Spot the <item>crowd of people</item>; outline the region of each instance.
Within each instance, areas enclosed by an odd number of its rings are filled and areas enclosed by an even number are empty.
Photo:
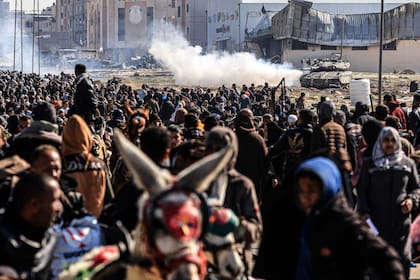
[[[315,109],[307,105],[304,92],[295,100],[283,95],[273,104],[270,85],[221,86],[217,90],[204,88],[155,88],[143,85],[141,89],[134,89],[115,78],[106,82],[92,81],[84,65],[76,64],[74,74],[46,75],[42,76],[9,71],[0,71],[0,190],[1,195],[0,236],[0,279],[58,279],[60,272],[94,248],[123,241],[125,232],[132,233],[138,225],[138,201],[143,192],[133,185],[132,177],[113,142],[113,134],[117,128],[156,164],[175,175],[199,160],[228,146],[233,146],[233,155],[216,184],[226,184],[224,207],[230,208],[239,218],[244,250],[245,276],[267,279],[408,279],[411,262],[418,254],[416,244],[411,244],[410,226],[419,212],[420,196],[418,169],[420,165],[420,94],[413,94],[413,106],[410,112],[403,110],[395,96],[385,95],[382,103],[371,113],[367,104],[356,103],[354,111],[323,96]],[[80,227],[89,228],[89,242],[80,231]]]

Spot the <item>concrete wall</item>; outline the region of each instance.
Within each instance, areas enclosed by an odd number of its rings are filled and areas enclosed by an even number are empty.
[[[398,72],[406,69],[410,69],[417,72],[420,72],[420,52],[414,51],[420,48],[420,41],[412,40],[405,40],[397,42],[397,50],[383,50],[383,72]],[[350,47],[345,47],[343,50],[343,57],[350,61],[352,71],[361,72],[377,72],[379,67],[379,50],[378,46],[370,46],[367,51],[354,50]],[[338,47],[336,51],[326,50],[321,50],[319,46],[313,46],[306,50],[297,50],[283,49],[283,61],[286,62],[292,63],[295,68],[301,68],[301,60],[305,58],[312,58],[328,57],[333,53],[339,53],[340,49]]]
[[[206,18],[207,2],[203,0],[186,0],[185,8],[189,8],[185,12],[185,26],[183,30],[186,38],[193,45],[199,45],[205,48],[207,39],[206,36]]]

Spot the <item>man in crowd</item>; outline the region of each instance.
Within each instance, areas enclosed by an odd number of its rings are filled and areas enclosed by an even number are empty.
[[[336,113],[335,105],[330,101],[325,101],[319,105],[319,124],[314,128],[311,143],[311,152],[322,151],[326,152],[331,157],[338,161],[340,169],[343,171],[343,188],[350,207],[354,207],[353,195],[349,179],[349,174],[352,170],[351,158],[350,157],[347,150],[347,136],[343,126],[335,122],[333,118]]]
[[[32,155],[30,160],[31,166],[31,171],[39,173],[44,173],[49,175],[55,179],[60,180],[62,169],[61,157],[60,154],[56,148],[50,145],[41,145],[36,149]]]
[[[60,188],[57,180],[45,174],[39,173],[29,173],[19,180],[14,190],[11,202],[6,209],[5,213],[0,216],[0,240],[2,248],[0,251],[0,266],[7,266],[13,269],[21,277],[25,275],[30,279],[48,279],[52,252],[56,240],[49,230],[58,214],[61,210],[62,206],[59,200],[60,192]]]
[[[94,88],[92,81],[90,80],[86,71],[86,66],[82,64],[76,64],[75,69],[76,81],[75,79],[76,86],[76,90],[74,96],[74,104],[71,113],[80,115],[89,124],[94,121],[95,118],[98,101]]]
[[[276,174],[282,178],[290,174],[288,174],[301,160],[309,154],[311,146],[312,130],[311,124],[314,116],[313,112],[307,109],[302,109],[299,113],[299,117],[297,122],[297,126],[289,129],[279,139],[270,149],[269,155],[272,157],[277,157],[281,155],[281,153],[285,153],[284,159],[279,166],[277,166]]]
[[[6,154],[11,155],[16,154],[27,161],[29,161],[34,150],[39,146],[43,144],[49,144],[59,149],[61,145],[61,136],[58,135],[58,127],[56,124],[56,112],[54,106],[50,103],[46,102],[42,102],[37,104],[32,113],[33,121],[31,125],[25,128],[12,139],[10,146]]]

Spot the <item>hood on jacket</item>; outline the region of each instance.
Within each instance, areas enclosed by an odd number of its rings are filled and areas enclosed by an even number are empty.
[[[51,122],[40,120],[42,121],[34,121],[29,127],[25,127],[21,132],[15,135],[15,139],[28,138],[42,139],[46,139],[53,142],[58,144],[61,145],[62,140],[60,135],[58,135],[58,127],[56,124],[50,123]]]
[[[207,137],[207,144],[212,144],[212,143],[216,145],[221,149],[229,145],[232,145],[233,151],[232,157],[228,164],[228,168],[229,170],[234,169],[237,160],[238,150],[238,140],[236,134],[230,129],[225,127],[219,126],[215,126],[217,127],[212,128],[209,133]]]
[[[314,157],[316,158],[309,159],[300,164],[296,172],[297,178],[302,171],[310,172],[317,176],[321,180],[322,184],[322,193],[320,199],[317,203],[315,208],[320,208],[326,204],[330,200],[336,196],[339,192],[342,184],[341,175],[339,170],[335,163],[329,159],[324,157]]]
[[[400,106],[399,102],[397,100],[393,100],[389,102],[387,103],[389,104],[387,104],[390,109],[394,109]]]
[[[86,123],[83,118],[77,115],[72,115],[68,120],[64,128],[62,138],[62,150],[63,156],[78,154],[83,153],[88,153],[91,151],[93,143],[91,131]]]
[[[255,131],[254,118],[254,116],[251,110],[247,109],[242,109],[239,113],[234,122],[235,127],[237,131],[241,131],[240,130],[248,132],[253,131]]]

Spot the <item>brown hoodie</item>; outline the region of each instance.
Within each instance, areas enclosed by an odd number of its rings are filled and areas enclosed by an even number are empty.
[[[69,119],[63,131],[62,140],[62,152],[64,161],[63,168],[63,173],[71,177],[77,181],[78,185],[76,190],[84,196],[86,210],[91,214],[97,217],[101,214],[103,207],[106,188],[106,170],[103,162],[90,153],[93,143],[92,136],[88,126],[83,119],[77,115],[73,115]]]
[[[253,181],[259,199],[261,202],[263,191],[263,184],[269,168],[268,151],[264,140],[257,132],[254,125],[253,114],[249,109],[242,109],[235,121],[235,130],[238,140],[239,145],[236,165],[236,169],[241,173],[249,178]]]

